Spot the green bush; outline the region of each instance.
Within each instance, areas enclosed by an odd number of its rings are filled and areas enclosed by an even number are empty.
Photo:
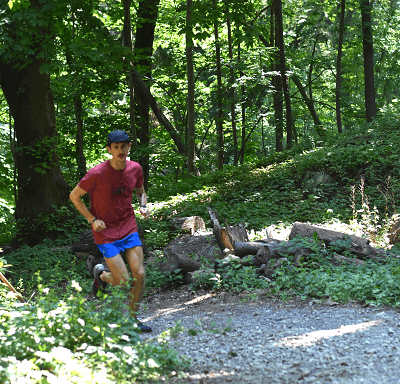
[[[86,300],[79,285],[74,281],[68,286],[69,296],[64,300],[60,300],[47,288],[39,287],[39,297],[34,305],[20,305],[8,306],[0,305],[0,382],[5,384],[17,382],[36,383],[55,382],[55,380],[68,380],[81,383],[94,383],[135,382],[139,380],[154,379],[167,372],[187,367],[187,361],[181,361],[175,352],[167,348],[166,337],[161,337],[157,343],[140,341],[138,325],[129,317],[123,315],[119,308],[112,307],[112,303],[120,302],[115,298],[100,308],[96,308],[95,302]]]

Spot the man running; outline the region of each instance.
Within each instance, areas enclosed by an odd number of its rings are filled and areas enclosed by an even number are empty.
[[[126,284],[129,280],[129,274],[122,256],[124,251],[126,261],[131,271],[133,280],[130,287],[129,304],[131,314],[137,321],[137,315],[143,296],[145,285],[145,273],[142,244],[139,238],[132,202],[132,195],[135,190],[140,206],[140,213],[147,219],[150,213],[147,207],[147,196],[143,187],[143,172],[139,163],[126,159],[132,145],[128,133],[119,129],[108,134],[106,151],[113,157],[89,170],[70,194],[70,198],[77,209],[91,224],[94,240],[104,257],[110,272],[106,272],[103,264],[97,264],[94,269],[94,281],[92,287],[93,294],[97,296],[98,290],[103,291],[107,285],[116,286]],[[82,198],[87,192],[90,196],[90,212],[82,200]],[[152,332],[151,328],[138,321],[138,325],[143,332]]]

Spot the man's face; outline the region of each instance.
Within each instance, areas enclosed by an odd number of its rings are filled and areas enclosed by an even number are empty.
[[[131,147],[131,143],[123,142],[118,142],[116,143],[112,143],[110,147],[108,145],[107,148],[108,151],[116,161],[125,161]]]

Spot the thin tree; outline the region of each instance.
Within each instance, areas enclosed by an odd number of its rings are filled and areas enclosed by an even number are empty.
[[[336,77],[336,90],[335,94],[336,104],[336,117],[337,123],[338,133],[342,133],[341,107],[341,94],[342,76],[341,63],[342,55],[342,51],[344,32],[345,7],[345,0],[341,0],[341,9],[339,23],[339,34],[337,54]]]
[[[244,164],[244,148],[246,141],[246,106],[245,87],[243,83],[240,88],[241,100],[241,149],[239,154],[239,158],[240,164]],[[238,54],[238,64],[240,64],[241,60],[241,46],[239,41],[237,50]]]
[[[361,13],[362,17],[363,46],[364,71],[365,89],[365,101],[366,121],[370,122],[374,120],[376,116],[375,89],[374,78],[374,61],[373,57],[374,53],[373,40],[371,11],[372,13],[372,4],[367,0],[360,0]]]
[[[230,97],[231,124],[234,149],[234,165],[236,166],[238,162],[238,142],[237,138],[236,115],[236,104],[235,106],[236,89],[234,85],[235,79],[233,60],[233,51],[232,36],[231,19],[230,21],[228,2],[226,2],[227,21],[228,43],[228,53],[230,62],[229,69],[231,90]]]
[[[224,143],[223,122],[223,118],[222,91],[222,82],[221,59],[221,51],[219,39],[218,22],[218,17],[215,11],[214,16],[214,32],[216,56],[217,87],[217,112],[216,123],[218,139],[218,169],[222,169],[224,160]],[[213,0],[213,8],[216,12],[216,0]]]
[[[285,101],[286,117],[286,138],[287,146],[289,149],[292,145],[293,123],[292,111],[290,98],[288,78],[286,74],[286,62],[284,45],[283,26],[282,8],[282,4],[281,0],[273,0],[273,7],[275,27],[275,45],[279,52],[279,60],[277,63],[279,69],[284,97]]]
[[[193,0],[187,0],[186,17],[186,49],[187,71],[187,84],[188,90],[187,113],[188,118],[187,131],[187,155],[188,165],[187,170],[189,175],[194,173],[195,169],[194,163],[195,157],[195,119],[194,115],[195,111],[194,105],[195,105],[194,93],[195,89],[194,84],[193,45],[193,41],[192,14]]]
[[[273,101],[275,124],[275,149],[277,153],[283,151],[283,105],[282,88],[282,84],[281,77],[279,73],[279,66],[277,62],[279,59],[276,50],[274,50],[272,56],[271,70],[273,74],[272,77],[272,85],[274,90],[273,97]],[[276,44],[276,36],[275,38],[276,30],[276,22],[274,14],[274,7],[271,7],[271,45],[273,48]]]

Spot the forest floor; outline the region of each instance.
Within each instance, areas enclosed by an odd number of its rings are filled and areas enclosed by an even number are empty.
[[[170,347],[191,360],[191,369],[178,377],[174,372],[167,380],[176,383],[285,383],[302,382],[325,383],[398,383],[400,379],[399,365],[400,361],[400,317],[398,311],[388,308],[366,306],[356,302],[341,304],[326,300],[301,300],[295,298],[284,302],[272,297],[267,298],[264,292],[242,293],[223,292],[213,293],[204,291],[192,293],[186,286],[173,290],[160,291],[148,297],[140,320],[153,328],[153,334],[143,334],[142,338],[156,341],[161,334],[178,323],[181,332],[172,333],[169,341]]]
[[[400,316],[398,310],[368,305],[355,301],[344,303],[334,302],[330,299],[304,300],[293,297],[285,302],[263,290],[248,292],[229,292],[191,291],[187,285],[172,289],[155,291],[147,294],[140,319],[153,328],[153,333],[141,335],[143,339],[153,339],[155,343],[161,334],[171,328],[175,329],[169,339],[169,345],[181,355],[191,359],[191,368],[183,374],[173,373],[159,382],[212,384],[233,383],[363,383],[400,383]],[[269,237],[285,240],[290,232],[290,228],[285,229],[269,228]],[[350,227],[335,223],[326,229],[359,235]]]

